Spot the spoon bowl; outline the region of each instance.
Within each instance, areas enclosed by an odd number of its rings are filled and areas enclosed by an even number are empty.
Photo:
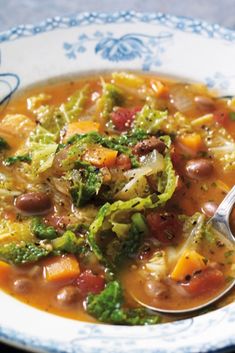
[[[231,211],[235,202],[235,186],[228,192],[228,193],[217,209],[213,217],[208,220],[207,224],[211,224],[211,225],[218,233],[222,234],[225,242],[231,247],[235,249],[235,239],[231,231],[229,223],[229,219]],[[132,298],[142,306],[150,310],[164,314],[181,315],[201,310],[217,301],[227,294],[235,285],[235,277],[222,291],[216,294],[213,298],[209,298],[208,300],[201,304],[190,308],[180,309],[167,309],[155,306],[149,305],[140,300],[132,293]]]

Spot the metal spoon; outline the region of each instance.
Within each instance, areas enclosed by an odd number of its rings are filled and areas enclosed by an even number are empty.
[[[235,202],[235,185],[226,196],[222,202],[217,209],[214,215],[208,222],[208,224],[211,224],[213,228],[223,235],[226,240],[235,248],[235,239],[230,229],[229,221],[229,217],[233,206]],[[134,299],[140,304],[148,309],[161,313],[168,314],[185,314],[202,309],[208,306],[217,301],[226,294],[234,287],[235,283],[235,278],[223,291],[213,298],[204,303],[194,307],[185,309],[166,309],[150,306],[137,299],[136,296]]]

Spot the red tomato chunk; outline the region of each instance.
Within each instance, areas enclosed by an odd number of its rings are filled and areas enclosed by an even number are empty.
[[[186,284],[183,284],[184,288],[186,289],[188,293],[194,296],[200,295],[204,293],[211,292],[217,289],[223,285],[224,285],[225,281],[224,275],[223,274],[220,270],[216,269],[205,269],[205,270],[193,276],[190,281]]]
[[[227,111],[223,110],[218,110],[214,112],[214,117],[215,121],[222,125],[226,125],[229,121],[229,115]]]
[[[175,215],[164,213],[166,214],[162,214],[151,212],[153,213],[148,214],[147,218],[147,222],[150,230],[150,235],[155,238],[159,240],[160,242],[164,244],[168,244],[175,243],[176,239],[178,238],[178,234],[180,233],[181,226]]]
[[[116,165],[122,169],[124,170],[128,170],[131,169],[132,166],[130,158],[126,155],[125,154],[121,154],[117,157],[116,161]]]
[[[104,288],[105,284],[105,282],[104,278],[99,275],[97,275],[93,274],[91,270],[85,270],[85,271],[81,273],[77,280],[77,285],[79,289],[80,293],[83,297],[87,296],[90,293],[97,294],[101,292]]]
[[[138,107],[131,109],[120,107],[111,113],[111,118],[113,123],[115,127],[118,131],[125,131],[129,129],[134,118],[136,113],[141,109]]]

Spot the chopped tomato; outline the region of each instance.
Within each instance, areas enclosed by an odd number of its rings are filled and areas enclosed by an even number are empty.
[[[136,113],[142,109],[139,107],[138,107],[131,109],[126,108],[122,107],[120,107],[111,113],[111,118],[114,125],[117,130],[121,131],[125,131],[129,129],[134,118]]]
[[[85,270],[85,271],[81,273],[77,280],[77,285],[82,296],[86,296],[90,293],[97,294],[99,293],[103,290],[105,285],[105,281],[103,277],[102,276],[93,274],[91,270]]]
[[[150,235],[155,238],[159,240],[160,242],[164,244],[168,244],[175,243],[178,239],[179,235],[181,232],[181,223],[179,222],[174,214],[169,214],[167,213],[161,214],[153,212],[147,215],[147,221],[150,231]]]
[[[214,113],[214,120],[220,124],[222,125],[226,125],[229,121],[229,113],[225,110],[219,109],[221,110],[216,110]]]
[[[211,292],[214,290],[219,289],[225,283],[225,279],[223,274],[220,270],[208,268],[204,270],[193,276],[188,283],[184,283],[182,284],[187,291],[187,292],[193,296],[202,295],[200,294]]]
[[[127,170],[131,169],[132,166],[131,161],[129,157],[130,156],[128,156],[124,154],[120,154],[117,158],[116,161],[116,165],[122,169],[125,170]]]

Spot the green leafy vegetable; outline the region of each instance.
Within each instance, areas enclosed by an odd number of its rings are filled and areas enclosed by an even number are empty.
[[[89,201],[96,195],[97,195],[99,191],[102,184],[102,176],[98,168],[96,168],[84,162],[77,161],[75,164],[75,168],[68,172],[66,177],[70,184],[70,192],[73,202],[76,207],[80,207],[85,205]]]
[[[30,166],[26,165],[21,166],[22,171],[27,177],[33,181],[37,179],[40,174],[44,172],[51,167],[53,162],[56,151],[59,145],[55,143],[57,138],[56,135],[50,132],[41,126],[37,126],[35,130],[31,133],[26,143],[24,148],[24,152],[27,152],[31,158],[31,162]]]
[[[50,132],[46,129],[44,128],[40,125],[38,125],[34,131],[30,135],[28,143],[30,145],[33,143],[41,144],[43,145],[54,144],[56,141],[56,135]]]
[[[102,82],[103,89],[101,98],[99,99],[98,104],[98,109],[101,113],[101,116],[105,119],[107,119],[109,115],[112,111],[114,106],[119,106],[123,103],[124,99],[124,97],[121,90],[113,84],[109,83]]]
[[[148,233],[148,229],[145,220],[144,216],[141,215],[141,213],[134,213],[131,218],[131,225],[125,224],[116,223],[111,229],[118,235],[109,245],[108,249],[108,253],[109,259],[111,256],[111,261],[116,265],[121,264],[123,260],[136,254],[143,240],[145,235]],[[125,230],[123,226],[127,226]],[[120,232],[118,231],[120,226]]]
[[[52,245],[54,250],[62,251],[63,252],[72,253],[77,254],[75,253],[80,253],[83,251],[85,244],[85,242],[83,238],[80,238],[76,237],[75,233],[69,230],[67,230],[62,236],[55,238],[57,239],[52,240]]]
[[[66,122],[69,123],[76,121],[78,117],[81,113],[87,100],[88,95],[89,87],[88,85],[85,85],[82,89],[78,90],[71,96],[67,99],[67,102],[62,104],[59,108],[60,110],[64,115]]]
[[[21,264],[35,262],[42,258],[46,256],[50,253],[50,250],[46,249],[46,248],[31,242],[23,242],[19,243],[12,243],[0,245],[0,258],[4,261],[9,262],[15,264]]]
[[[134,127],[137,128],[142,129],[148,133],[149,134],[155,134],[166,124],[167,120],[167,111],[162,111],[156,110],[147,105],[144,105],[144,106],[140,112],[136,114],[136,117],[134,123]]]
[[[92,144],[99,144],[105,147],[116,150],[121,154],[122,153],[130,157],[132,163],[132,167],[138,167],[139,165],[138,161],[135,155],[133,155],[132,151],[129,146],[133,146],[138,142],[149,136],[146,133],[140,129],[136,129],[133,133],[129,134],[123,134],[118,137],[109,137],[103,136],[96,132],[92,132],[85,134],[76,134],[68,140],[68,144],[74,145],[72,152],[75,154],[79,154],[79,150],[81,151],[85,150],[87,145]]]
[[[10,148],[9,144],[8,144],[4,138],[0,137],[0,151],[5,150]]]
[[[106,266],[112,269],[113,266],[110,264],[97,242],[98,236],[101,231],[105,229],[105,231],[109,230],[110,232],[112,229],[113,223],[117,217],[121,213],[125,213],[127,220],[130,213],[134,213],[146,209],[155,207],[158,199],[157,195],[154,194],[145,198],[140,198],[138,197],[125,202],[120,200],[115,202],[112,204],[107,203],[102,206],[99,211],[96,218],[92,223],[89,229],[88,240],[91,247],[94,253],[97,257],[99,261],[103,262]]]
[[[56,231],[54,227],[45,225],[40,219],[41,218],[34,218],[31,223],[31,229],[33,233],[37,238],[42,239],[48,239],[50,240],[55,238],[58,236],[58,232]]]
[[[143,130],[138,128],[139,129],[135,129],[131,132],[125,133],[123,133],[119,136],[111,138],[110,144],[111,143],[113,143],[114,146],[111,148],[115,148],[115,144],[117,145],[132,146],[136,145],[138,142],[148,138],[149,137],[148,133]]]
[[[168,148],[168,150],[164,158],[165,167],[163,172],[162,172],[160,177],[158,179],[158,192],[160,193],[159,198],[159,205],[162,204],[162,205],[169,200],[172,196],[176,188],[178,180],[178,176],[176,176],[174,168],[172,163],[169,149],[171,144],[171,140],[169,136],[162,136],[161,138],[164,142]]]
[[[71,96],[67,100],[67,102],[60,105],[61,106],[42,105],[33,112],[37,115],[37,119],[42,127],[48,131],[53,134],[58,138],[61,130],[65,125],[74,121],[77,119],[83,110],[85,103],[87,99],[89,86],[85,85],[83,88],[77,91]]]
[[[126,221],[134,213],[143,211],[147,209],[156,208],[164,205],[172,196],[177,185],[177,180],[171,160],[169,150],[168,150],[164,158],[165,166],[164,170],[159,178],[158,188],[160,193],[159,195],[153,194],[146,197],[145,198],[137,197],[127,201],[118,200],[112,204],[107,203],[102,206],[99,211],[96,218],[90,226],[88,238],[89,243],[98,260],[104,263],[112,269],[112,266],[98,243],[98,238],[100,233],[105,230],[110,232],[114,230],[112,228],[114,223],[118,221],[119,216],[125,214]],[[161,137],[169,149],[171,141],[169,136]]]
[[[157,315],[153,315],[149,314],[146,310],[138,308],[136,309],[122,309],[123,301],[123,296],[122,289],[120,283],[116,281],[113,281],[108,283],[105,289],[101,293],[96,295],[90,294],[87,299],[86,305],[86,309],[89,314],[93,316],[100,321],[108,323],[117,324],[137,325],[141,325],[156,324],[160,322],[160,317]]]
[[[37,176],[41,173],[44,172],[52,166],[55,155],[58,145],[55,143],[46,144],[36,143],[32,143],[30,147],[32,152],[31,153],[32,159],[31,170],[32,174]]]
[[[31,163],[32,161],[32,159],[30,155],[28,154],[24,154],[26,155],[20,155],[9,157],[6,159],[5,158],[4,165],[7,166],[11,166],[19,162]]]

